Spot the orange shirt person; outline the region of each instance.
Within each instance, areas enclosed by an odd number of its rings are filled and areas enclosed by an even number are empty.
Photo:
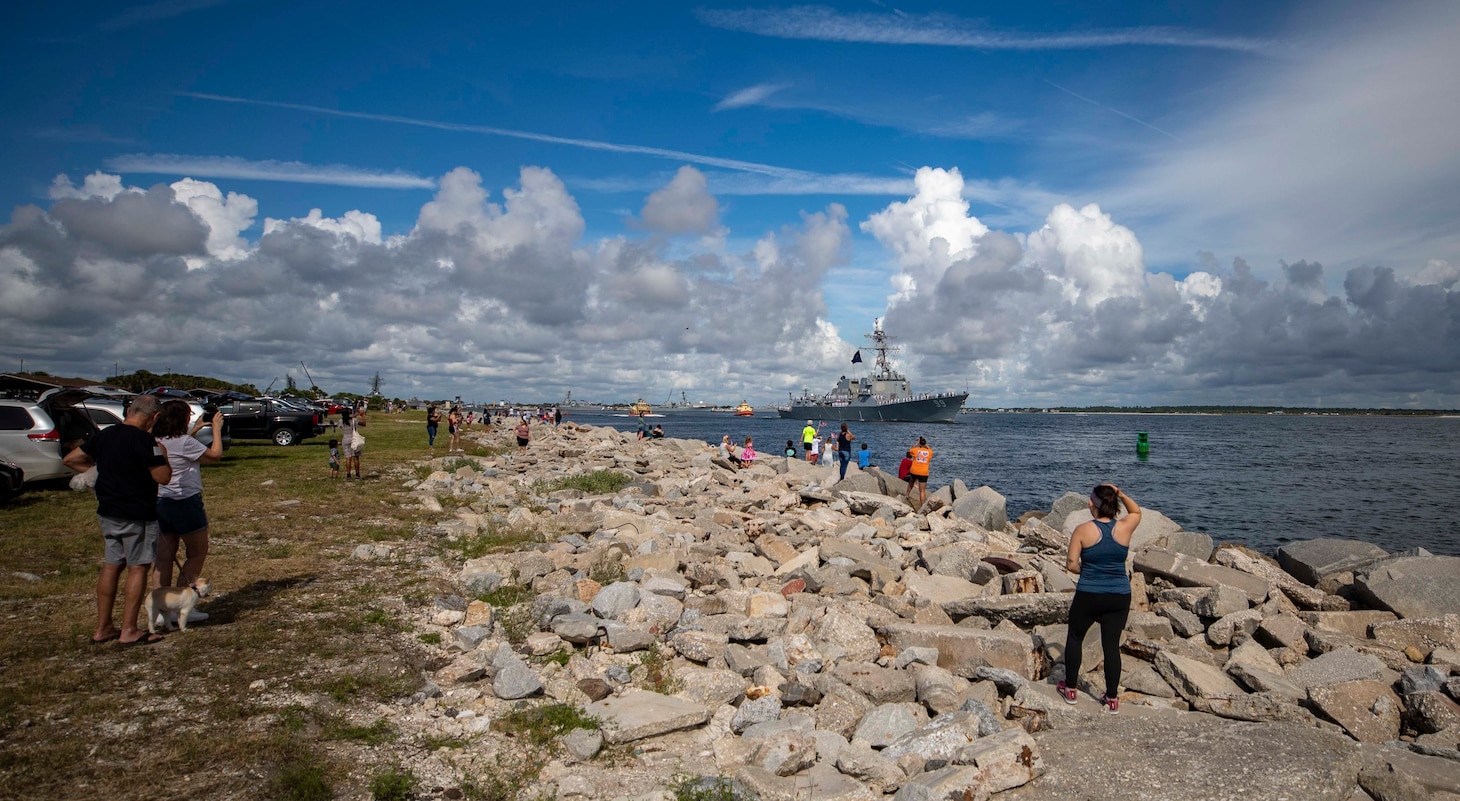
[[[910,450],[912,461],[910,468],[908,479],[907,499],[911,505],[913,487],[917,486],[919,493],[919,502],[915,508],[919,509],[926,503],[927,495],[926,489],[933,452],[928,446],[925,437],[919,437],[918,444]]]

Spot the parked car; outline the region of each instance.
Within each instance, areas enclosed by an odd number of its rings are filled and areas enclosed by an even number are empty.
[[[323,416],[311,410],[301,410],[268,398],[219,404],[226,421],[225,433],[233,439],[268,439],[279,445],[291,445],[324,432]]]
[[[79,401],[75,404],[77,408],[83,410],[100,429],[123,422],[130,401],[124,398],[92,396]],[[190,409],[189,429],[206,415],[204,404],[194,399],[190,399],[186,401]],[[206,446],[212,444],[213,432],[211,426],[204,426],[193,436]],[[231,445],[231,437],[224,426],[223,447],[227,450]]]
[[[22,468],[8,461],[0,460],[0,502],[7,502],[21,494],[24,488],[24,472]]]
[[[64,455],[88,439],[100,429],[85,412],[75,408],[75,404],[89,396],[85,391],[62,390],[49,393],[38,400],[0,399],[0,458],[17,466],[23,471],[24,481],[31,482],[68,477],[75,473],[60,462]]]

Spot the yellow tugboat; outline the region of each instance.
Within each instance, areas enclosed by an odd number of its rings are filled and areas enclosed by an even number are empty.
[[[739,417],[754,417],[754,409],[746,401],[742,401],[742,403],[737,406],[734,412],[734,416]]]
[[[635,416],[645,416],[652,413],[652,406],[646,402],[641,398],[630,406],[630,412]]]

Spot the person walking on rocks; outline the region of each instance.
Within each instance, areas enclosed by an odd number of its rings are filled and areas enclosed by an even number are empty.
[[[847,469],[852,453],[851,443],[856,437],[850,432],[847,423],[842,423],[836,440],[837,448],[837,457],[839,462],[840,472],[839,480],[844,480]]]
[[[159,487],[172,481],[172,470],[165,447],[150,433],[161,407],[157,396],[141,395],[132,400],[122,424],[110,426],[67,454],[62,463],[80,473],[97,466],[95,492],[98,502],[97,513],[104,542],[104,561],[96,588],[98,622],[90,641],[94,645],[117,640],[124,646],[146,645],[163,639],[139,628],[138,619],[146,589],[148,573],[154,563],[159,533],[157,502]],[[124,573],[122,627],[115,628],[112,618],[119,581]]]
[[[927,493],[926,489],[930,471],[930,465],[933,454],[924,437],[919,437],[917,446],[913,447],[909,452],[912,461],[909,470],[907,496],[910,505],[912,500],[912,490],[915,485],[919,491],[919,500],[914,509],[921,509],[927,499]]]
[[[1084,637],[1094,623],[1100,624],[1105,686],[1100,702],[1111,715],[1119,712],[1118,690],[1121,673],[1120,639],[1128,618],[1132,593],[1126,563],[1131,538],[1143,515],[1138,504],[1114,485],[1102,484],[1095,487],[1089,499],[1092,520],[1078,525],[1072,533],[1065,568],[1080,575],[1070,608],[1068,630],[1064,654],[1065,680],[1058,683],[1058,690],[1068,704],[1076,703]],[[1116,520],[1122,505],[1127,514]]]
[[[526,455],[531,436],[531,433],[528,416],[523,414],[515,429],[516,442],[520,453]]]
[[[463,418],[460,406],[455,406],[451,410],[447,417],[448,425],[448,454],[460,451],[460,435]]]

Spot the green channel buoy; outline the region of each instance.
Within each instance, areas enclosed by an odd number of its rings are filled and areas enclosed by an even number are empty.
[[[1137,437],[1136,450],[1139,455],[1145,455],[1149,453],[1149,441],[1147,432],[1137,432]]]

